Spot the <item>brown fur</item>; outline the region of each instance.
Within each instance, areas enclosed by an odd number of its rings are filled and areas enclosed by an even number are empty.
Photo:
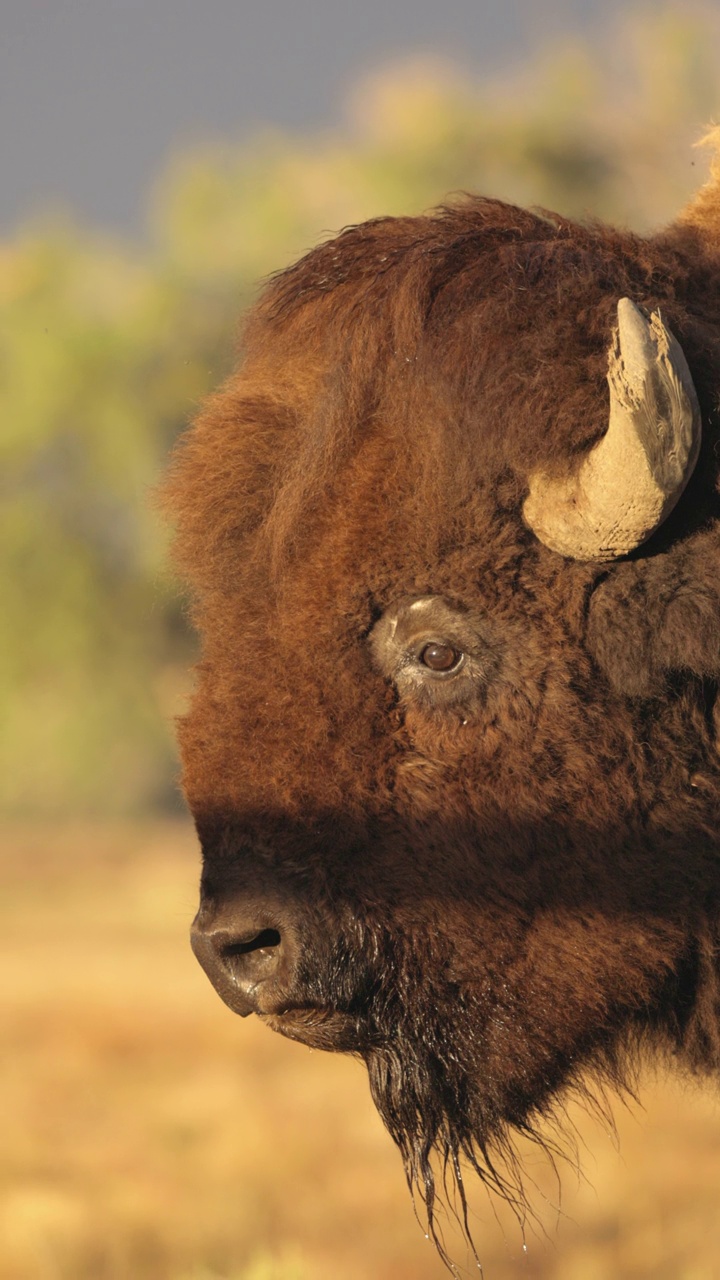
[[[204,901],[270,892],[292,908],[304,942],[299,978],[309,1011],[306,1040],[364,1055],[376,1101],[433,1213],[432,1148],[452,1174],[461,1155],[506,1189],[492,1157],[513,1126],[528,1130],[588,1065],[618,1082],[634,1045],[648,1038],[699,1069],[720,1067],[720,990],[718,970],[720,785],[715,701],[720,665],[720,599],[717,459],[720,380],[720,273],[716,190],[666,231],[649,239],[472,197],[427,217],[380,220],[347,230],[272,281],[247,324],[241,368],[208,404],[176,455],[167,490],[204,647],[192,709],[180,726],[186,792],[204,845]],[[661,312],[685,349],[705,421],[701,459],[680,505],[659,533],[624,563],[592,565],[567,561],[538,543],[520,518],[529,473],[536,465],[563,470],[603,434],[608,419],[607,352],[619,297]],[[371,661],[366,637],[377,617],[401,597],[433,594],[486,615],[507,652],[512,676],[466,719],[398,699]],[[352,1036],[333,1036],[337,1011],[352,1022]]]

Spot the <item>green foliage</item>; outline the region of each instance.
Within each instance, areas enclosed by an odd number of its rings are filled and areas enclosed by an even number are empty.
[[[66,228],[30,232],[4,251],[1,264],[0,397],[2,408],[2,507],[0,514],[4,608],[0,614],[0,698],[3,710],[0,744],[0,785],[7,806],[25,809],[126,809],[166,797],[172,772],[169,739],[152,699],[153,684],[171,652],[178,627],[178,606],[159,582],[163,543],[148,500],[149,490],[188,406],[208,386],[206,332],[188,333],[187,297],[139,257],[98,241],[87,244]]]
[[[150,245],[124,246],[56,224],[36,224],[0,249],[1,574],[4,607],[0,613],[0,802],[13,811],[129,811],[171,803],[175,792],[171,726],[192,649],[176,591],[162,571],[166,545],[149,500],[170,445],[203,396],[229,368],[238,318],[262,276],[295,258],[333,229],[378,214],[422,211],[457,191],[474,190],[579,216],[595,215],[645,228],[664,222],[683,204],[705,172],[690,146],[718,109],[718,21],[671,10],[628,18],[600,50],[569,44],[491,82],[479,84],[451,65],[420,59],[377,72],[352,93],[344,127],[311,137],[264,133],[242,144],[198,148],[176,158],[158,184],[152,208]]]

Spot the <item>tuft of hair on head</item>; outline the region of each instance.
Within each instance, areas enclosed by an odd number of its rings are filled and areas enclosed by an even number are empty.
[[[697,143],[695,147],[711,149],[713,153],[710,165],[710,177],[679,215],[678,223],[695,227],[720,253],[720,125],[714,123]]]

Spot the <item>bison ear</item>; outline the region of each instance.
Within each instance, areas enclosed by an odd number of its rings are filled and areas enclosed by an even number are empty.
[[[589,605],[586,641],[589,650],[615,690],[629,696],[661,696],[668,674],[685,672],[714,683],[720,681],[720,583],[716,569],[720,558],[720,522],[652,558],[632,560],[611,567],[593,593]]]
[[[697,461],[701,437],[701,417],[696,393],[683,351],[657,310],[647,319],[627,297],[618,302],[618,321],[609,352],[610,416],[606,434],[570,476],[559,478],[538,471],[532,475],[523,511],[527,523],[542,543],[563,555],[582,561],[609,561],[630,552],[650,537],[672,510],[681,495]]]

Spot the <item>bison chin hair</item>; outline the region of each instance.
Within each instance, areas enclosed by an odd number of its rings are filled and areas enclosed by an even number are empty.
[[[439,1218],[448,1214],[458,1222],[480,1272],[483,1268],[471,1233],[464,1170],[476,1175],[487,1190],[502,1197],[510,1205],[518,1221],[524,1243],[529,1223],[542,1230],[530,1201],[514,1142],[520,1135],[538,1145],[549,1161],[555,1175],[560,1201],[560,1164],[569,1163],[577,1177],[581,1175],[577,1136],[565,1107],[570,1095],[613,1130],[609,1090],[636,1098],[635,1082],[643,1052],[643,1036],[629,1033],[621,1048],[606,1045],[587,1055],[585,1072],[572,1076],[566,1063],[563,1075],[531,1096],[494,1095],[493,1079],[483,1071],[482,1036],[470,1028],[481,1025],[472,996],[415,987],[412,1000],[406,1003],[399,993],[372,1010],[371,1033],[361,1054],[367,1066],[373,1100],[388,1131],[400,1150],[411,1195],[422,1204],[428,1233],[451,1274],[460,1274],[446,1250]],[[439,1017],[439,1010],[452,1008],[452,1023]]]

